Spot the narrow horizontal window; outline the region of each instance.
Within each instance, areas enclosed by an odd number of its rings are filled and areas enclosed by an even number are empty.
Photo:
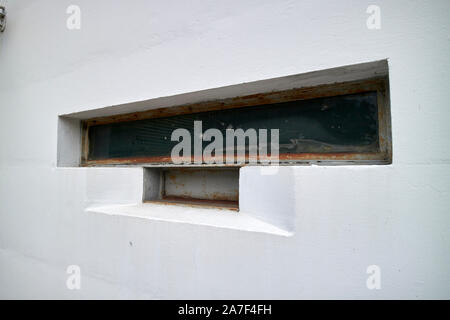
[[[183,142],[188,144],[190,149],[186,163],[205,164],[231,164],[225,160],[226,155],[233,155],[236,165],[246,164],[253,154],[257,160],[263,160],[272,155],[275,140],[280,164],[293,164],[303,162],[349,162],[390,163],[391,157],[389,108],[386,96],[387,79],[374,79],[366,81],[328,85],[312,88],[306,88],[259,94],[196,104],[157,109],[139,113],[92,119],[84,121],[83,165],[128,164],[154,164],[158,165],[173,164],[173,151],[180,142],[179,136],[174,138],[174,131],[179,129],[188,134],[189,140]],[[244,147],[239,150],[238,136],[229,133],[244,133]],[[212,141],[216,144],[213,152],[205,153]],[[209,129],[215,130],[215,137],[206,137]],[[222,161],[210,162],[208,157],[220,157]],[[195,159],[194,150],[200,149],[200,159]],[[221,135],[219,141],[217,135]]]

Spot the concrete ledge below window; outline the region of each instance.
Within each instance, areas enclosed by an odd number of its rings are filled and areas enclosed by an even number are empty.
[[[293,233],[260,220],[244,212],[237,212],[224,209],[206,208],[193,208],[188,206],[151,203],[139,203],[141,204],[121,205],[114,205],[96,206],[88,207],[85,211],[94,213],[132,217],[158,221],[163,221],[177,223],[193,224],[221,228],[233,229],[250,232],[264,233],[282,236],[291,236]]]

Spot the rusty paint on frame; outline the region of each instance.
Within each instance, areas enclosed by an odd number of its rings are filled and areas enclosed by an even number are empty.
[[[307,163],[348,164],[392,164],[392,147],[390,113],[389,96],[389,83],[387,77],[380,77],[366,80],[323,85],[312,87],[270,92],[204,102],[193,104],[154,109],[146,111],[112,116],[89,119],[82,122],[82,149],[81,166],[90,166],[133,165],[160,166],[174,166],[170,156],[116,158],[93,160],[88,160],[89,144],[88,133],[91,126],[120,122],[166,117],[177,115],[246,107],[267,104],[335,96],[373,91],[377,91],[379,136],[379,152],[374,153],[362,152],[320,153],[296,153],[279,155],[279,165],[287,165]],[[228,164],[224,162],[220,164],[194,164],[192,159],[191,163],[181,166],[220,166],[220,167],[249,165],[248,160],[248,154],[244,159],[235,158],[235,164]],[[267,159],[258,158],[258,165],[267,165]]]
[[[307,162],[322,161],[338,161],[344,163],[359,161],[377,161],[385,163],[391,163],[388,154],[378,153],[354,153],[349,152],[345,153],[315,153],[279,154],[279,165],[288,165],[294,162],[309,161]],[[209,163],[197,164],[193,163],[193,156],[191,163],[181,164],[174,164],[169,157],[163,156],[165,157],[143,157],[121,158],[115,158],[99,160],[89,160],[84,163],[83,166],[94,166],[127,165],[143,165],[147,166],[160,165],[171,165],[175,167],[217,166],[227,167],[251,165],[248,161],[248,155],[244,159],[239,157],[235,157],[235,163],[231,164],[227,164],[225,160],[220,164]],[[266,159],[258,157],[258,161],[257,165],[272,165],[269,158]]]
[[[237,201],[212,200],[206,199],[197,199],[185,197],[175,197],[172,196],[168,197],[164,197],[158,200],[147,200],[143,203],[151,203],[171,205],[183,205],[191,207],[195,207],[214,208],[226,209],[235,211],[239,211],[239,205]]]
[[[121,122],[167,117],[178,115],[238,108],[244,107],[278,103],[293,101],[335,96],[381,90],[385,82],[385,77],[361,81],[356,81],[322,85],[311,87],[255,94],[219,100],[214,100],[191,104],[168,107],[153,109],[145,111],[89,119],[84,121],[87,126],[100,125]]]
[[[224,168],[214,167],[212,168],[167,168],[163,169],[162,176],[164,187],[160,196],[164,199],[173,198],[183,198],[201,200],[238,202],[239,198],[239,169],[235,167],[231,168]],[[228,186],[225,192],[223,188],[212,190],[208,184],[207,177],[214,176],[213,172],[221,174],[219,176],[215,175],[215,182],[220,181],[229,180],[230,178],[235,179],[236,184],[225,183],[224,185]],[[185,183],[182,181],[186,182],[186,175],[189,176],[188,180],[193,180],[198,182],[196,186],[191,185],[187,188]],[[198,191],[200,187],[201,190],[200,195],[194,191],[195,189]],[[177,194],[173,194],[173,188],[177,189]],[[172,190],[169,194],[168,187],[170,185]]]

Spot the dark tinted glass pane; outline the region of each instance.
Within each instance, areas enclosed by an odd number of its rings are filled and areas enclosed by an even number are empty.
[[[179,142],[171,140],[171,133],[178,128],[184,128],[190,131],[193,137],[194,121],[202,121],[203,132],[209,128],[215,128],[222,131],[225,144],[225,129],[252,129],[279,129],[280,154],[343,152],[378,152],[378,123],[377,92],[371,92],[363,93],[272,104],[183,115],[93,126],[89,130],[89,160],[96,160],[112,158],[122,158],[170,156],[172,148]],[[204,141],[204,147],[211,142]]]

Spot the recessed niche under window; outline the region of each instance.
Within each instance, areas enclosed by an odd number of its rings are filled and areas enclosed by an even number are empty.
[[[234,210],[239,210],[239,167],[209,168],[150,168],[144,167],[144,175],[143,202],[154,202],[170,204],[183,204],[193,206],[217,207]]]

